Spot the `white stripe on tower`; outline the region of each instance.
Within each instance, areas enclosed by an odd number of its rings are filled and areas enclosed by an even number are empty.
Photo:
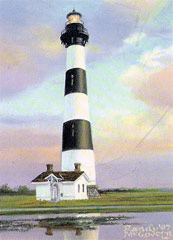
[[[80,45],[72,45],[68,47],[67,50],[66,66],[66,70],[72,69],[75,68],[80,68],[85,70],[86,69],[85,60],[85,47]]]
[[[63,157],[61,165],[62,170],[66,171],[70,171],[74,170],[74,163],[76,163],[76,159],[78,159],[78,162],[81,163],[82,170],[86,172],[89,177],[95,182],[96,177],[95,170],[95,162],[94,151],[92,150],[84,150],[80,149],[82,150],[76,150],[64,151],[62,154]]]
[[[77,15],[81,17],[80,13],[76,13],[74,11],[66,16],[71,18],[61,35],[61,41],[67,49],[66,69],[65,88],[65,97],[64,112],[63,135],[62,151],[61,170],[64,171],[74,171],[74,163],[81,163],[81,170],[85,172],[91,180],[91,184],[96,184],[95,166],[95,162],[92,139],[91,131],[91,127],[89,117],[89,108],[87,90],[86,72],[85,59],[85,45],[88,40],[89,36],[87,31],[84,27],[83,23],[75,16]],[[72,20],[74,15],[74,21]]]
[[[64,122],[75,119],[83,119],[89,121],[89,110],[88,97],[86,94],[80,93],[73,93],[65,96],[64,113]]]

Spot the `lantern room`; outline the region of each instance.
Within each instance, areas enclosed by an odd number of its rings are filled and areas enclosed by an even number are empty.
[[[67,17],[68,21],[67,24],[76,23],[81,23],[81,19],[82,15],[78,12],[77,12],[74,10],[68,14]]]
[[[60,40],[61,38],[61,43],[65,45],[66,48],[72,45],[79,45],[86,46],[84,45],[88,42],[89,36],[87,29],[84,26],[84,24],[82,20],[81,21],[82,16],[81,13],[77,12],[74,10],[68,14],[66,16],[68,20],[65,25],[65,29],[61,32]]]

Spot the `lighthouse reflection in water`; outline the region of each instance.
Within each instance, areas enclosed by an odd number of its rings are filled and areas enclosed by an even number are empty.
[[[1,216],[0,227],[0,240],[45,240],[110,240],[131,240],[147,239],[158,240],[172,240],[173,228],[172,224],[173,214],[172,212],[156,212],[154,213],[126,213],[120,214],[116,213],[86,214],[71,214],[29,215],[25,215]],[[141,233],[143,237],[141,239]],[[144,237],[149,236],[151,237]]]
[[[50,227],[48,227],[45,233],[46,235],[53,236],[57,235],[57,231],[59,232],[63,232],[63,234],[64,240],[94,240],[98,240],[99,238],[99,227],[94,228],[96,229],[84,230],[80,228],[63,228],[54,229]]]
[[[43,223],[40,224],[41,227],[46,227],[46,229],[45,234],[49,236],[55,236],[53,237],[59,236],[59,233],[61,233],[61,238],[63,234],[63,239],[66,240],[98,240],[99,238],[99,226],[93,225],[92,217],[98,217],[101,215],[99,214],[85,214],[85,216],[84,216],[80,214],[72,216],[75,218],[68,219],[64,218],[64,224],[60,224],[56,222],[56,220],[51,223],[51,220],[50,222],[45,224]],[[88,217],[90,218],[85,218]]]

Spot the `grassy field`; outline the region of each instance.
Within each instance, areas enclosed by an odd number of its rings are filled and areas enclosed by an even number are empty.
[[[1,209],[8,208],[35,208],[42,207],[40,208],[49,207],[61,207],[94,206],[130,206],[138,206],[145,205],[146,207],[152,205],[173,205],[173,193],[162,192],[151,190],[148,191],[144,190],[146,191],[126,192],[112,192],[101,194],[101,199],[77,200],[65,201],[61,201],[57,203],[53,203],[46,201],[37,201],[35,197],[36,196],[1,196],[0,199],[0,207]]]
[[[58,209],[49,208],[51,209],[45,209],[44,211],[36,210],[28,210],[24,208],[23,209],[22,211],[15,211],[12,209],[9,211],[0,211],[0,216],[3,215],[13,215],[40,214],[62,214],[69,213],[67,214],[74,213],[136,213],[143,212],[141,213],[150,212],[173,212],[173,207],[171,206],[148,206],[140,206],[132,208],[133,207],[124,207],[122,208],[121,206],[117,208],[113,208],[111,207],[107,209],[102,209],[101,206],[94,209],[85,209],[85,207],[82,209],[63,209],[63,210],[56,208]]]

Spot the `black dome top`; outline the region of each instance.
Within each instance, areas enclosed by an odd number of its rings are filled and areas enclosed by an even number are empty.
[[[72,15],[79,15],[81,19],[82,15],[82,14],[78,12],[76,12],[73,8],[73,11],[67,14],[66,18],[67,16],[67,20],[69,16]]]

